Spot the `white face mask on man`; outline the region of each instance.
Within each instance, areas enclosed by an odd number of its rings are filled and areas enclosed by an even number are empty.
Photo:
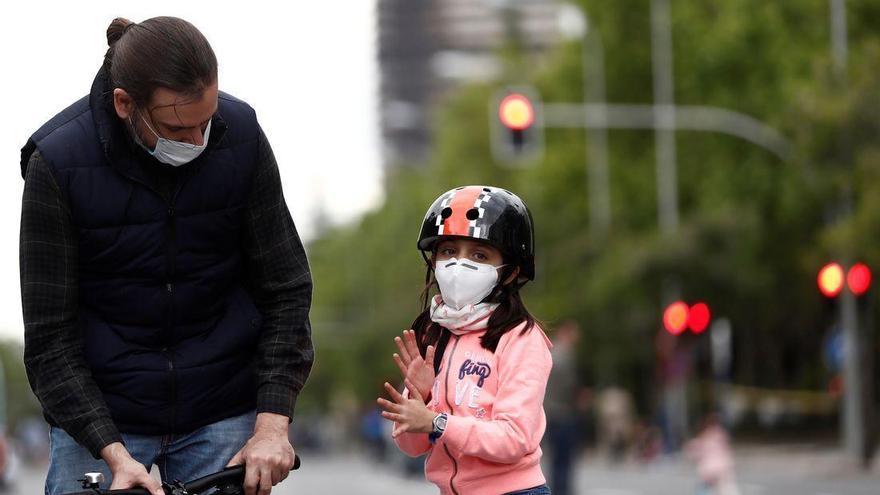
[[[209,120],[203,136],[202,145],[196,145],[167,139],[160,136],[153,129],[140,112],[138,112],[142,120],[147,127],[157,138],[157,142],[155,148],[151,150],[135,135],[135,141],[160,162],[176,167],[184,165],[197,158],[206,148],[210,134],[211,126],[211,120]]]
[[[499,277],[497,269],[501,268],[488,264],[479,263],[464,259],[452,258],[435,262],[435,275],[444,303],[455,309],[459,310],[468,305],[477,304],[490,294],[497,284]]]

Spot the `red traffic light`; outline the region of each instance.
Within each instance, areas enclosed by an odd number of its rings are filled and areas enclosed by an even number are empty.
[[[708,305],[702,302],[699,302],[690,307],[688,318],[688,326],[695,334],[699,334],[706,330],[709,325],[711,318],[711,314]]]
[[[833,262],[825,265],[820,271],[817,279],[819,290],[825,297],[832,298],[840,294],[844,285],[844,273],[842,267],[837,263]]]
[[[678,301],[669,305],[664,312],[663,319],[664,328],[673,335],[680,335],[687,327],[689,309],[686,303]]]
[[[528,128],[533,124],[535,117],[535,113],[534,108],[529,98],[519,93],[512,93],[503,98],[499,105],[498,116],[504,126],[515,131],[522,131]]]
[[[871,271],[868,266],[863,263],[857,263],[849,269],[846,279],[847,285],[854,295],[861,296],[865,294],[870,287],[872,280],[872,276]]]
[[[707,304],[703,302],[699,302],[689,307],[684,301],[676,301],[668,306],[665,310],[663,316],[663,320],[664,328],[672,335],[679,335],[689,328],[696,334],[704,332],[708,327],[711,320],[711,313]]]

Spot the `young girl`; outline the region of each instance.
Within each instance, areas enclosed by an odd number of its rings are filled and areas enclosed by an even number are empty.
[[[393,357],[403,375],[405,388],[402,394],[385,382],[391,401],[378,398],[384,417],[394,422],[392,435],[399,448],[411,457],[427,453],[426,476],[446,495],[550,494],[540,467],[541,450],[539,445],[546,426],[543,399],[551,365],[549,340],[521,300],[519,289],[534,276],[534,243],[532,218],[525,204],[511,192],[494,187],[470,186],[447,191],[434,202],[425,216],[417,245],[427,263],[426,284],[438,284],[440,293],[431,299],[426,289],[423,312],[414,320],[413,329],[394,339],[400,352]]]

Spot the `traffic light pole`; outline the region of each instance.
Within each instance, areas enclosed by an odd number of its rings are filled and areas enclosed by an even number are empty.
[[[653,87],[653,125],[655,136],[656,179],[658,224],[661,235],[667,241],[674,239],[679,227],[677,164],[677,154],[675,130],[676,114],[673,76],[671,22],[668,0],[652,0],[650,13],[651,25],[651,44]],[[666,419],[671,431],[683,437],[672,440],[674,444],[683,440],[689,436],[689,416],[687,406],[687,389],[691,378],[693,362],[693,347],[678,341],[674,352],[685,356],[686,368],[681,378],[664,384],[662,392]],[[680,297],[679,279],[674,274],[667,274],[661,288],[661,298],[664,305]]]
[[[843,375],[844,383],[841,434],[844,447],[848,454],[857,459],[862,459],[867,441],[865,425],[864,393],[862,376],[863,370],[861,335],[856,297],[850,290],[844,290],[840,302],[840,323],[843,329],[844,341],[844,364]],[[839,85],[844,92],[847,88],[847,78],[846,74],[848,53],[846,10],[845,0],[829,0],[832,61]],[[851,181],[846,186],[840,201],[843,206],[839,209],[848,217],[852,210],[852,186]],[[848,152],[845,147],[844,137],[842,136],[844,153]],[[841,160],[848,160],[845,156],[841,156]]]
[[[856,297],[850,290],[844,290],[841,295],[840,308],[840,320],[844,338],[844,354],[843,373],[844,383],[843,394],[842,435],[843,443],[848,454],[858,459],[863,455],[866,439],[864,426],[865,422],[862,397],[863,393],[862,383],[861,336]]]

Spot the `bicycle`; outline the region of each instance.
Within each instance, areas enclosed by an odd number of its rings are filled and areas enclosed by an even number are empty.
[[[163,481],[162,486],[166,495],[200,495],[216,488],[216,495],[240,495],[244,493],[243,484],[245,472],[244,464],[226,468],[222,470],[185,483],[178,480],[168,483]],[[84,478],[79,480],[82,484],[83,491],[67,493],[63,495],[150,495],[150,492],[143,488],[117,489],[113,490],[100,488],[99,484],[104,482],[104,477],[102,473],[85,473]],[[301,462],[299,456],[295,454],[294,463],[291,471],[299,469]]]

